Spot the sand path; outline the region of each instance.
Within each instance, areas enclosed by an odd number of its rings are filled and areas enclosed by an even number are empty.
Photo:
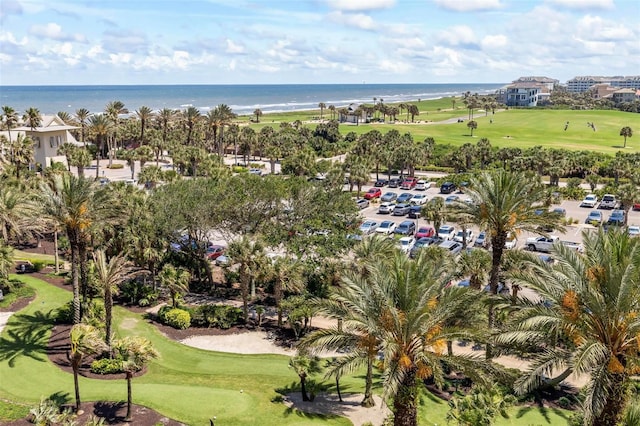
[[[14,312],[0,312],[0,334],[6,325],[9,319]]]

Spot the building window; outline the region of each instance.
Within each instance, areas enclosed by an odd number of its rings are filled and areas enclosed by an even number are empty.
[[[56,146],[58,146],[58,148],[61,144],[61,140],[62,140],[61,136],[56,136]]]
[[[54,146],[55,140],[53,136],[51,136],[50,139],[50,147],[53,148]]]
[[[36,148],[41,148],[41,141],[40,137],[34,137],[34,140]]]

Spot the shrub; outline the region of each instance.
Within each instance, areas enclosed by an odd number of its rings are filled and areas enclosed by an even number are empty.
[[[123,372],[122,367],[122,360],[118,358],[110,359],[112,358],[105,358],[96,360],[91,363],[91,372],[98,374],[115,374]]]
[[[35,272],[39,272],[46,266],[46,262],[44,261],[34,261],[33,263],[32,261],[33,267]]]
[[[566,397],[560,397],[557,402],[558,402],[558,404],[561,408],[568,409],[572,404],[570,399]]]
[[[152,305],[158,300],[158,292],[150,285],[144,283],[143,281],[133,280],[122,284],[120,293],[121,297],[127,303],[143,307]]]
[[[228,329],[240,322],[243,316],[242,309],[231,306],[223,305],[203,305],[192,310],[192,324],[203,327],[215,327],[223,329]]]
[[[112,169],[123,169],[124,167],[124,165],[122,164],[112,164],[111,166],[107,166],[107,168]]]
[[[105,317],[105,312],[104,305],[102,300],[92,300],[81,307],[83,314],[83,318],[82,322],[88,324],[92,325],[98,328],[103,328]],[[54,314],[54,319],[57,324],[73,324],[73,301],[71,300],[56,310]]]
[[[181,309],[176,308],[172,308],[165,314],[166,324],[174,328],[179,329],[186,329],[190,327],[191,321],[191,316],[188,311]]]
[[[246,167],[240,166],[232,166],[232,172],[235,173],[243,173],[248,172],[248,169]]]

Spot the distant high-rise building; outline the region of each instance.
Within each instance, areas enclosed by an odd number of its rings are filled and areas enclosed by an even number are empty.
[[[607,84],[613,87],[624,89],[633,89],[637,90],[640,89],[640,75],[638,76],[579,76],[567,81],[567,91],[574,93],[579,93],[587,91],[595,85],[602,84]]]

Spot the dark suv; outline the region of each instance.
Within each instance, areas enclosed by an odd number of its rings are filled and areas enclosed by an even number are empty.
[[[410,220],[406,220],[402,222],[396,227],[394,232],[397,234],[403,235],[407,235],[411,236],[415,234],[415,223]]]
[[[456,185],[452,182],[445,182],[441,185],[440,190],[440,192],[443,194],[449,194],[456,190]]]

